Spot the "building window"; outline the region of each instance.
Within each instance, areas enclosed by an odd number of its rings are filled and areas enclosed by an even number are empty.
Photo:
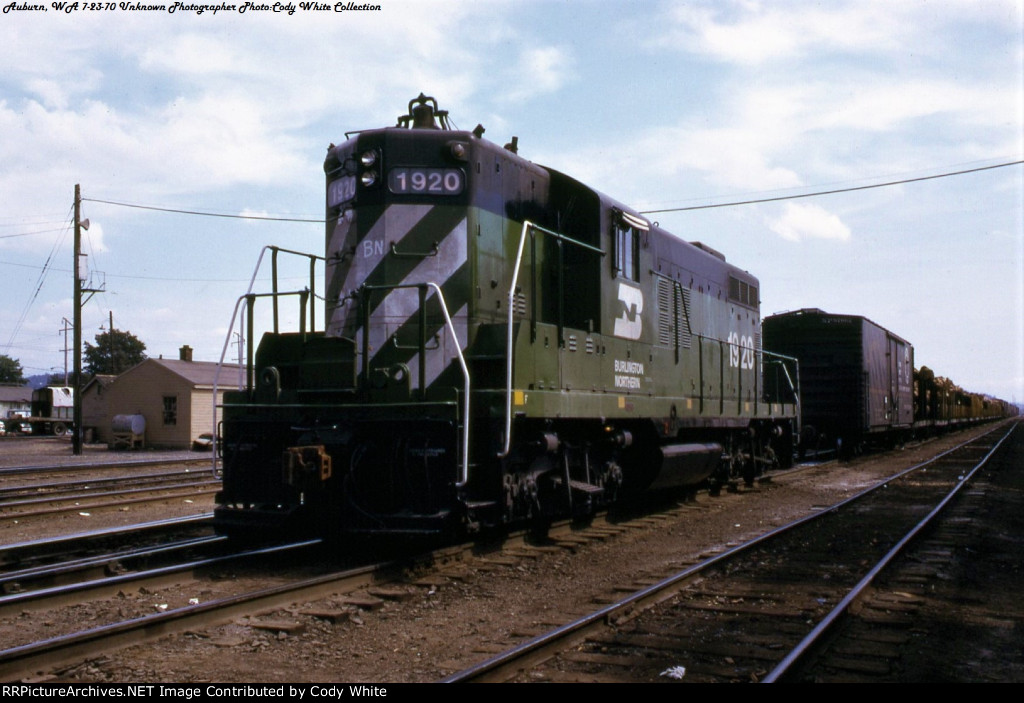
[[[172,426],[176,425],[177,415],[177,396],[163,396],[163,424],[166,426]]]

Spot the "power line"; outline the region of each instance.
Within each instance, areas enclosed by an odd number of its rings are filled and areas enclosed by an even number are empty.
[[[37,279],[37,283],[34,291],[16,323],[6,347],[9,351],[22,327],[33,304],[37,298],[45,282],[50,266],[51,262],[65,240],[68,231],[68,227],[66,224],[61,235],[54,243]]]
[[[109,279],[151,280],[190,283],[247,283],[251,278],[227,278],[229,279],[204,277],[198,278],[189,278],[178,276],[151,276],[120,274],[104,272],[104,276]],[[24,264],[4,261],[0,261],[0,266],[8,266],[38,270],[43,267],[28,264]],[[71,274],[74,270],[50,266],[48,271],[59,273]],[[279,281],[294,280],[309,280],[305,277],[292,276],[294,277],[279,277]]]
[[[148,206],[137,204],[104,200],[91,198],[82,198],[82,201],[86,201],[124,207],[172,213],[202,216],[252,220],[325,224],[325,219],[312,219],[290,218],[250,215],[245,215],[198,211]]]
[[[722,203],[717,204],[638,211],[642,214],[652,214],[698,210],[773,202],[872,189],[955,176],[1023,164],[1024,160],[1018,160],[993,165],[962,170],[927,176],[897,180],[874,184],[800,194]]]
[[[1024,159],[992,165],[949,172],[927,176],[903,179],[867,185],[819,191],[808,193],[721,203],[716,204],[659,209],[641,210],[640,214],[652,214],[689,211],[774,202],[873,189],[968,174],[1016,165],[1024,164]],[[160,207],[91,198],[81,198],[85,201],[137,209],[190,215],[236,219],[322,224],[326,221],[322,219],[294,218],[234,214]]]
[[[50,229],[40,230],[10,234],[6,234],[0,235],[0,239],[6,239],[18,237],[56,232],[62,232],[66,228],[58,228],[54,229]]]
[[[14,216],[10,217],[6,216],[0,219],[5,219],[20,220],[17,222],[8,222],[6,223],[0,222],[0,228],[47,225],[52,224],[61,224],[66,221],[62,219],[39,219],[36,221],[25,221],[30,218]],[[34,220],[38,218],[31,218]]]

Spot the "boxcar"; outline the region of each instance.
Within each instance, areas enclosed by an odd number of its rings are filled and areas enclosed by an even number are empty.
[[[862,316],[831,314],[819,309],[803,309],[763,318],[763,341],[765,349],[776,353],[798,358],[802,407],[802,449],[834,447],[843,454],[854,453],[867,443],[891,443],[901,440],[912,431],[914,419],[914,348],[909,342]]]

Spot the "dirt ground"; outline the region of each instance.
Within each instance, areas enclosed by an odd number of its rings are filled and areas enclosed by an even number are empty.
[[[85,444],[81,455],[73,455],[69,437],[2,437],[0,441],[0,488],[12,487],[39,480],[56,482],[66,479],[83,480],[168,471],[166,467],[133,465],[139,462],[186,459],[194,459],[198,462],[186,470],[201,472],[211,470],[211,456],[209,452],[148,450],[124,451],[111,451],[101,444]],[[51,516],[0,521],[0,545],[128,525],[152,520],[193,515],[213,512],[213,495],[198,495],[193,497],[159,503],[131,505],[116,509],[84,509]],[[3,475],[2,469],[19,466],[58,467],[42,479],[26,475]],[[123,462],[125,467],[92,471],[75,470],[73,474],[61,474],[60,467],[71,467],[97,461]]]

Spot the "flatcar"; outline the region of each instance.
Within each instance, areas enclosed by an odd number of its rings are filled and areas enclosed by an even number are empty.
[[[628,495],[663,487],[750,481],[768,467],[790,464],[798,425],[796,397],[765,403],[765,378],[789,384],[776,359],[761,349],[760,281],[708,246],[678,239],[635,210],[568,176],[520,157],[516,137],[503,147],[482,138],[485,130],[456,131],[434,99],[420,94],[394,126],[353,132],[326,154],[326,241],[324,255],[303,255],[324,264],[324,330],[315,330],[316,290],[296,291],[302,313],[298,331],[278,331],[277,301],[285,295],[273,281],[274,329],[262,335],[243,389],[224,394],[218,437],[222,489],[216,497],[215,524],[226,535],[288,530],[338,537],[373,534],[450,535],[591,513]],[[260,294],[245,295],[251,314]]]
[[[1017,415],[1017,408],[1012,404],[988,395],[966,391],[947,378],[936,376],[930,368],[923,366],[915,374],[914,396],[915,400],[915,433],[920,434],[931,434],[958,427]]]

